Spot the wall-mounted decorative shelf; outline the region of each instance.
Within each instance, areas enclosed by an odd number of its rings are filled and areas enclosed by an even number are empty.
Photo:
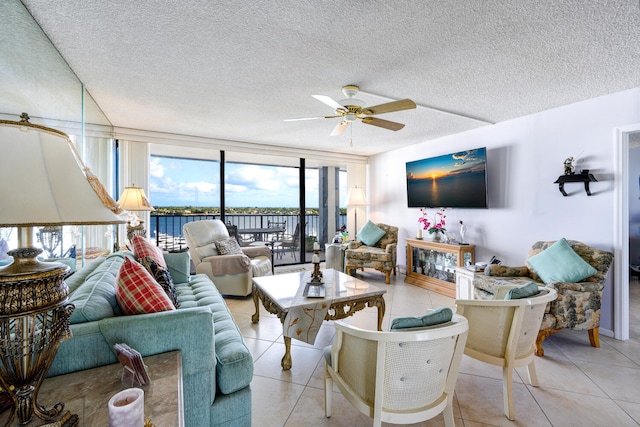
[[[564,189],[564,183],[576,183],[583,182],[584,184],[585,190],[588,196],[592,196],[589,187],[589,182],[596,182],[597,180],[593,175],[589,173],[589,170],[584,170],[579,174],[575,174],[561,175],[554,183],[559,184],[559,190],[563,196],[568,196]]]

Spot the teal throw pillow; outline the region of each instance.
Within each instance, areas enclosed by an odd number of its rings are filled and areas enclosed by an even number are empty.
[[[385,231],[380,228],[369,220],[360,230],[357,234],[357,236],[361,242],[368,246],[373,246],[385,235]]]
[[[531,257],[527,261],[544,282],[546,284],[559,281],[561,282],[576,283],[597,273],[597,270],[581,258],[570,246],[566,239],[562,238],[545,250]]]
[[[433,326],[451,321],[453,313],[450,307],[441,307],[430,312],[420,317],[411,317],[397,318],[393,319],[390,326],[390,330],[394,330],[411,328],[415,328]]]
[[[534,282],[529,282],[521,286],[510,289],[507,293],[504,299],[507,300],[521,299],[530,297],[539,294],[539,289],[538,284]]]

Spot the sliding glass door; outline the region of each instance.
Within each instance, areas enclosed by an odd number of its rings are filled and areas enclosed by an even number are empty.
[[[150,164],[150,200],[156,211],[151,215],[150,234],[163,249],[174,251],[186,250],[181,228],[185,222],[203,219],[220,219],[243,246],[266,245],[273,249],[275,266],[311,262],[313,243],[318,242],[321,249],[320,256],[324,261],[324,244],[332,241],[337,229],[345,223],[344,215],[340,208],[340,196],[344,189],[344,170],[338,165],[329,166],[319,161],[263,155],[253,156],[237,152],[208,150],[174,146],[152,146]]]

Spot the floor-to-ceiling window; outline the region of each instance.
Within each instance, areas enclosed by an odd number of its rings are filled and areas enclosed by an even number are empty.
[[[183,238],[182,227],[187,222],[204,219],[220,219],[220,196],[221,192],[220,173],[220,162],[217,158],[217,151],[207,150],[202,154],[195,150],[194,155],[204,154],[207,158],[178,157],[181,150],[163,146],[154,148],[151,155],[149,172],[150,176],[149,199],[155,210],[151,216],[151,223],[149,227],[149,237],[153,239],[164,249],[172,251],[179,251],[187,249]]]
[[[156,210],[151,216],[150,237],[157,240],[160,246],[168,250],[186,250],[182,232],[184,222],[201,219],[222,219],[231,233],[235,233],[242,245],[268,245],[273,249],[275,266],[311,261],[314,241],[319,243],[324,250],[324,243],[331,242],[336,232],[345,222],[344,198],[346,178],[345,167],[316,160],[308,161],[299,158],[263,155],[255,156],[237,152],[174,146],[153,145],[151,151],[149,200]]]

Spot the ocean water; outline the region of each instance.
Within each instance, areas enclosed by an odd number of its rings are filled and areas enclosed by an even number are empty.
[[[446,177],[435,180],[430,179],[412,180],[407,181],[408,207],[439,207],[452,208],[456,207],[471,208],[486,208],[487,192],[485,182],[485,173],[483,171],[457,176]]]

